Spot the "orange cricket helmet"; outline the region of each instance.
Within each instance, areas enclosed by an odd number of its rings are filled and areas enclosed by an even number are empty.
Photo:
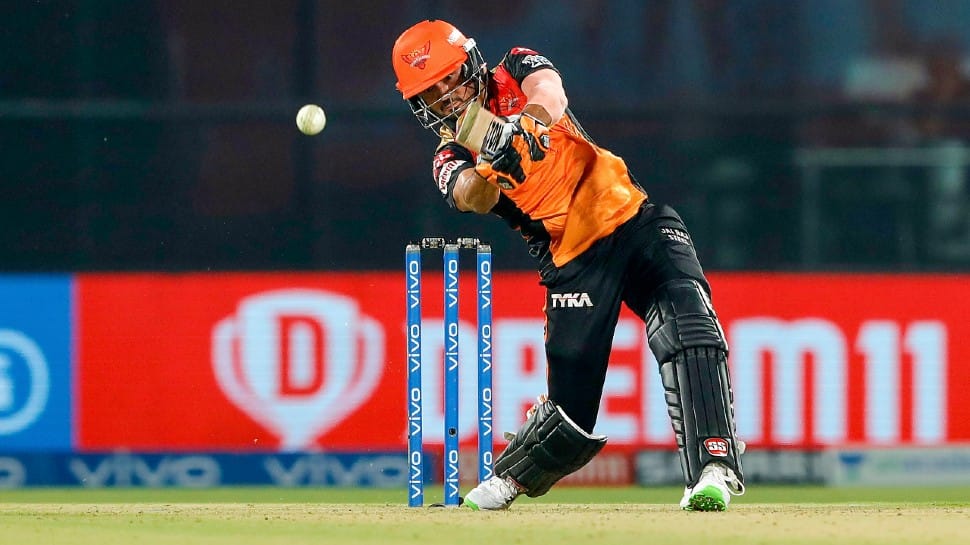
[[[425,20],[416,24],[402,33],[395,42],[392,51],[392,65],[397,79],[396,86],[424,127],[435,130],[441,123],[452,124],[461,112],[457,111],[443,118],[430,110],[428,106],[418,95],[460,67],[462,68],[463,84],[476,83],[477,89],[476,99],[483,92],[486,66],[474,40],[466,37],[453,25],[441,20]]]

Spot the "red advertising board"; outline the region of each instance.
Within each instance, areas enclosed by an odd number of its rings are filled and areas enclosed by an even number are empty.
[[[124,449],[160,451],[234,450],[404,450],[405,422],[404,274],[382,273],[83,274],[77,276],[76,446],[89,451]],[[729,340],[739,434],[752,445],[805,447],[833,444],[939,444],[970,441],[970,404],[958,395],[970,378],[969,320],[963,315],[970,298],[970,277],[953,276],[712,274],[713,300]],[[494,428],[514,431],[545,382],[541,311],[544,294],[533,273],[496,273],[494,281]],[[640,321],[626,311],[618,324],[597,430],[619,446],[672,446],[672,438],[656,371]],[[440,442],[442,435],[442,294],[440,274],[426,274],[424,282],[425,441]],[[475,435],[475,278],[462,276],[461,310],[461,440],[472,446]]]

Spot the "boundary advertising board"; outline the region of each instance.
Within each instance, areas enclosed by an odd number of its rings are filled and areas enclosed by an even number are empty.
[[[78,275],[77,306],[75,427],[76,447],[83,451],[213,451],[394,450],[404,448],[404,275],[386,273],[256,274]],[[970,360],[969,327],[960,302],[970,300],[970,283],[963,277],[933,276],[712,274],[713,299],[728,337],[739,435],[753,447],[812,448],[834,445],[938,445],[970,441],[970,405],[959,401],[958,386],[970,382],[970,368],[955,363]],[[543,292],[532,273],[496,273],[494,294],[495,428],[514,431],[537,394],[544,390],[545,366],[542,342]],[[618,325],[597,431],[609,435],[612,447],[671,447],[672,439],[656,369],[640,320],[625,311]],[[425,441],[438,444],[442,436],[441,361],[443,344],[440,276],[428,275],[424,288]],[[465,377],[475,376],[473,278],[463,276],[460,368]],[[475,441],[474,383],[466,380],[462,391],[460,436],[467,447]]]

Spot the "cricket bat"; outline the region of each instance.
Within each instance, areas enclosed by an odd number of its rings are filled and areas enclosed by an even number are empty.
[[[455,141],[461,145],[476,153],[483,155],[487,159],[491,159],[505,146],[507,139],[512,136],[506,131],[507,123],[484,107],[479,101],[474,100],[466,109],[458,121]]]

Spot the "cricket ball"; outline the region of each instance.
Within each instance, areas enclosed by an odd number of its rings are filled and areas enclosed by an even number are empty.
[[[298,128],[303,134],[310,135],[315,135],[321,132],[324,128],[326,124],[326,116],[324,111],[320,106],[313,104],[307,104],[300,108],[296,117],[296,124]]]

